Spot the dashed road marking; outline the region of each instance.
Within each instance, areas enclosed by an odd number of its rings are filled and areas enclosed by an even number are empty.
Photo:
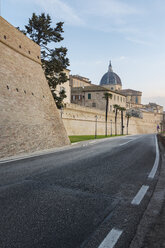
[[[118,230],[113,228],[108,234],[106,237],[103,241],[98,248],[113,248],[117,242],[121,235],[123,231],[122,230]]]
[[[131,204],[135,205],[139,205],[144,197],[146,193],[149,188],[149,186],[143,185],[134,198],[131,203]]]
[[[128,144],[128,143],[133,141],[134,140],[130,140],[124,143],[119,145],[120,146],[122,146]]]
[[[155,136],[156,151],[156,156],[154,165],[148,177],[152,179],[153,179],[155,175],[158,168],[159,162],[159,150],[158,146],[157,137]]]

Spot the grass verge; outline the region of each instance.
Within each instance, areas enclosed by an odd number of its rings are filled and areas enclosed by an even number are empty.
[[[95,136],[93,135],[82,135],[80,136],[69,136],[69,138],[71,142],[72,143],[82,141],[95,139]],[[102,135],[97,135],[96,139],[99,139],[113,137],[117,137],[115,135],[111,135],[113,136],[109,135],[108,136]],[[119,136],[123,136],[121,135],[116,135]]]

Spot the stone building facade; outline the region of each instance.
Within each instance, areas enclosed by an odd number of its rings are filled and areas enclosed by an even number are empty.
[[[70,84],[71,88],[77,87],[81,87],[90,86],[91,84],[91,82],[88,78],[77,75],[70,75]]]
[[[125,89],[118,91],[126,96],[126,103],[127,101],[126,107],[128,108],[137,107],[135,108],[140,107],[138,108],[142,107],[141,100],[142,92],[130,89]]]
[[[69,80],[70,76],[70,70],[66,69],[64,69],[64,73],[65,73],[68,79],[66,82],[60,85],[57,85],[56,88],[56,92],[58,96],[60,92],[60,91],[64,89],[67,97],[65,98],[64,98],[63,102],[64,104],[69,103],[71,103],[71,93],[70,78]]]
[[[101,110],[105,110],[106,102],[105,95],[103,94],[108,93],[112,95],[112,98],[109,98],[109,104],[108,108],[109,112],[113,112],[114,108],[114,107],[112,106],[116,104],[121,106],[122,107],[126,108],[126,97],[122,94],[118,93],[117,91],[113,91],[108,89],[107,88],[95,85],[90,85],[92,86],[87,86],[83,88],[82,87],[78,87],[72,88],[72,96],[71,94],[72,103],[91,108],[93,108]]]
[[[0,152],[0,158],[26,153],[30,153],[35,151],[62,146],[70,144],[66,131],[55,104],[43,71],[41,66],[40,53],[40,47],[11,25],[0,16],[0,143],[1,147]]]
[[[143,105],[143,108],[148,110],[149,111],[155,113],[159,113],[163,114],[163,106],[161,106],[155,103],[148,103],[150,104]]]

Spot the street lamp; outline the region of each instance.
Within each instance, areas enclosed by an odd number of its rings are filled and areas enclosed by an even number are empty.
[[[95,119],[95,140],[97,136],[97,122],[98,116],[96,114]]]
[[[112,135],[112,120],[110,120],[111,126],[111,137]]]
[[[63,108],[62,105],[60,110],[61,114],[61,118],[62,118],[63,112]]]

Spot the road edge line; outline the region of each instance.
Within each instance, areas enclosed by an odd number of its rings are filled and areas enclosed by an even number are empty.
[[[159,215],[163,205],[165,197],[165,179],[164,181],[165,175],[165,158],[163,157],[162,150],[164,150],[163,146],[164,145],[160,144],[161,152],[161,157],[162,159],[161,163],[160,172],[155,188],[148,205],[138,225],[137,230],[134,237],[131,242],[129,248],[142,248],[145,241],[145,239],[153,224],[155,223],[156,219]]]

